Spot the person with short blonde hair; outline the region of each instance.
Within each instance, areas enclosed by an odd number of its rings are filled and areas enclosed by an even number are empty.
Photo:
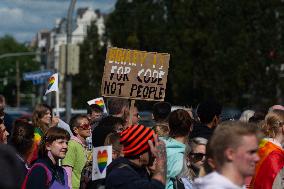
[[[211,188],[226,189],[228,188],[233,189],[241,189],[245,185],[245,180],[248,176],[252,176],[254,173],[255,166],[259,159],[257,152],[258,148],[258,128],[253,124],[246,123],[238,121],[228,121],[220,124],[215,130],[209,142],[209,148],[211,149],[214,162],[216,165],[216,171],[209,174],[204,177],[196,179],[193,186],[197,189],[207,189]]]
[[[255,112],[254,110],[246,110],[244,111],[243,111],[239,119],[241,121],[245,122],[249,122],[249,119],[252,117],[254,117],[252,116],[256,113]]]
[[[192,177],[195,178],[199,175],[199,172],[205,161],[206,155],[206,145],[208,141],[207,139],[200,137],[195,137],[197,138],[190,139],[189,144],[190,152],[188,155],[191,169],[193,174]]]
[[[106,137],[104,145],[106,146],[111,145],[112,147],[112,158],[113,160],[119,157],[123,156],[122,149],[122,145],[120,143],[120,135],[118,133],[112,132],[113,133],[109,133]]]

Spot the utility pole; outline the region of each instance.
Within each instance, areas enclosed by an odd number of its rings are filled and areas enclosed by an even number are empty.
[[[19,66],[19,62],[17,59],[16,64],[16,101],[17,107],[20,107],[20,75]]]
[[[19,62],[17,59],[16,64],[16,77],[15,75],[16,83],[16,103],[17,107],[20,107],[20,75]],[[0,55],[0,59],[13,57],[26,56],[32,56],[40,54],[41,53],[35,52],[19,52],[17,53],[8,53],[2,54]]]
[[[76,2],[76,0],[71,0],[71,1],[70,5],[68,9],[67,22],[67,38],[66,51],[66,56],[65,61],[66,59],[65,70],[65,84],[66,90],[65,95],[66,99],[65,103],[66,111],[66,122],[70,122],[69,121],[71,118],[72,98],[72,75],[68,73],[68,65],[70,61],[69,59],[68,61],[68,51],[69,49],[68,44],[72,43],[72,18],[73,12]]]

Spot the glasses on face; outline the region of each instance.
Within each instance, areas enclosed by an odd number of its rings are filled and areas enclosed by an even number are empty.
[[[190,153],[191,157],[196,161],[201,161],[206,155],[207,154],[201,153]]]
[[[3,124],[4,122],[4,121],[1,117],[0,119],[0,124]]]
[[[91,126],[90,124],[83,124],[78,127],[79,128],[80,128],[84,130],[88,130],[92,127]]]

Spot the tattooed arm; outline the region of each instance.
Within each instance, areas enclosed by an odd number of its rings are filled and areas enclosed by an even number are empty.
[[[166,184],[167,165],[166,150],[165,144],[163,141],[159,141],[158,136],[156,135],[154,136],[155,146],[152,141],[148,141],[149,144],[151,149],[152,154],[154,155],[156,159],[154,163],[155,163],[155,169],[153,173],[152,179],[155,179],[159,181],[164,184]]]

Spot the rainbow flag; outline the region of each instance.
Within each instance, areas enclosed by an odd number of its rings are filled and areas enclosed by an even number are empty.
[[[38,153],[39,147],[43,133],[40,128],[35,128],[34,131],[34,135],[33,148],[31,153],[28,158],[28,161],[29,163],[33,163],[38,157]]]
[[[101,96],[100,98],[96,98],[88,101],[88,103],[87,101],[88,105],[97,104],[98,105],[103,109],[104,113],[107,113],[107,110],[105,105],[104,100]]]
[[[259,146],[259,150],[258,152],[260,159],[256,166],[255,173],[254,177],[253,177],[249,188],[258,189],[272,189],[274,184],[275,184],[275,180],[278,174],[284,166],[284,151],[280,147],[265,139],[263,139],[260,144]]]
[[[56,73],[52,75],[48,80],[48,84],[47,89],[45,93],[45,95],[53,91],[56,91],[57,93],[58,89],[58,73]]]

